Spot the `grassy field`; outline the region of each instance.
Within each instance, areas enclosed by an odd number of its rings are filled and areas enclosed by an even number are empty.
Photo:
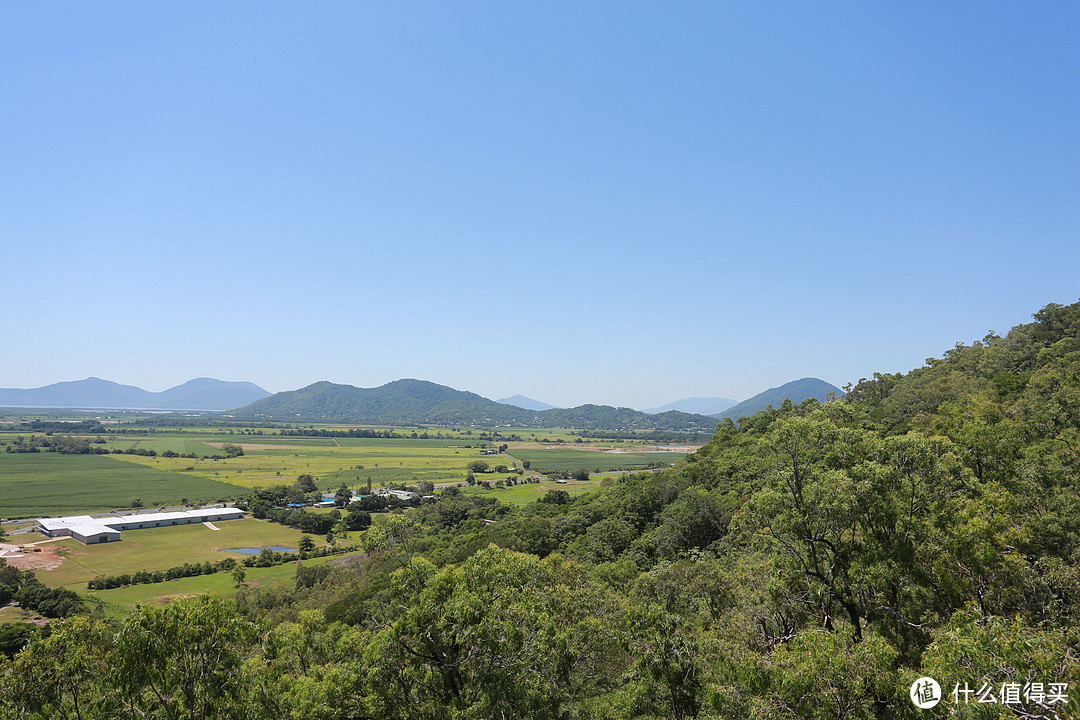
[[[169,602],[174,599],[210,593],[229,598],[236,593],[236,588],[230,573],[214,573],[214,574],[173,580],[160,583],[145,584],[92,592],[84,591],[79,593],[87,599],[89,607],[94,608],[96,604],[101,604],[107,616],[120,616],[132,609],[136,603],[148,604]],[[267,568],[246,568],[245,584],[251,587],[265,587],[283,584],[292,586],[299,562],[293,562]],[[304,566],[313,566],[346,556],[336,556],[302,561]]]
[[[30,622],[39,617],[36,613],[27,611],[15,605],[8,605],[10,606],[0,607],[0,624],[11,622]]]
[[[376,487],[392,483],[413,484],[422,480],[429,480],[436,483],[464,481],[468,463],[481,457],[479,447],[466,448],[467,442],[448,440],[309,438],[310,444],[300,444],[305,438],[236,438],[218,435],[207,437],[199,443],[234,442],[245,449],[244,456],[224,459],[171,458],[125,455],[112,456],[123,462],[184,475],[210,478],[246,488],[251,488],[293,483],[300,474],[312,474],[321,489],[336,489],[343,481],[352,488],[366,487],[368,477]],[[140,441],[138,446],[156,450],[175,449],[170,446],[184,439],[159,437]],[[220,449],[211,447],[218,454]]]
[[[220,448],[208,445],[206,438],[176,436],[172,437],[154,437],[152,438],[117,436],[108,439],[104,445],[104,448],[125,450],[130,449],[138,449],[153,450],[159,453],[169,450],[179,453],[193,453],[199,456],[207,455],[224,454]],[[216,440],[219,436],[212,436],[212,441]],[[229,440],[221,440],[222,443]]]
[[[261,547],[274,545],[296,547],[302,534],[297,530],[263,520],[248,518],[214,523],[220,530],[214,531],[200,524],[123,531],[120,542],[84,545],[70,537],[50,544],[60,548],[65,561],[56,569],[35,571],[39,579],[48,586],[62,586],[81,591],[85,590],[87,581],[99,575],[115,575],[145,570],[162,570],[192,562],[218,561],[230,556],[240,561],[245,555],[219,552],[224,549],[239,547]],[[318,546],[326,545],[321,539],[315,538]]]
[[[564,490],[573,495],[589,492],[606,483],[614,482],[614,478],[610,476],[593,476],[588,481],[568,480],[561,482],[550,480],[544,480],[539,483],[527,483],[501,488],[493,488],[489,490],[480,486],[461,485],[460,490],[465,494],[493,497],[506,504],[527,504],[541,498],[550,490]],[[507,476],[500,474],[476,476],[492,483],[499,479],[503,479]]]
[[[508,453],[521,460],[530,462],[532,470],[540,472],[547,471],[571,471],[583,468],[591,472],[602,472],[625,471],[645,469],[651,464],[659,463],[665,466],[685,457],[686,452],[649,452],[629,451],[624,447],[620,447],[618,453],[602,450],[585,450],[572,447],[552,446],[530,443],[512,443]]]
[[[182,498],[210,500],[241,495],[245,492],[243,488],[192,474],[179,474],[151,466],[127,462],[112,456],[92,455],[67,455],[55,453],[36,453],[28,454],[0,453],[0,517],[36,517],[102,511],[129,506],[133,497],[141,498],[145,506],[174,504]]]

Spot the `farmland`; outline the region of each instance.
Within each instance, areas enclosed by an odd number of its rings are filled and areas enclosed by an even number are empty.
[[[57,515],[102,511],[130,505],[133,497],[141,498],[145,505],[174,504],[183,498],[212,500],[221,497],[234,497],[244,492],[243,488],[196,474],[179,474],[150,466],[122,461],[115,456],[45,453],[22,454],[0,453],[0,517],[38,517],[44,514]]]
[[[215,562],[228,557],[242,559],[243,555],[221,553],[225,549],[239,547],[259,547],[275,545],[295,547],[301,536],[300,531],[280,525],[248,517],[243,519],[223,521],[215,525],[221,529],[215,532],[201,523],[196,524],[124,531],[119,542],[90,545],[84,545],[69,537],[48,544],[57,548],[64,560],[56,569],[36,571],[39,578],[50,586],[61,586],[83,591],[87,581],[99,575],[115,575],[147,570],[162,570],[187,563]]]
[[[312,475],[319,490],[333,490],[344,484],[361,493],[369,486],[410,485],[427,480],[438,486],[458,485],[466,495],[493,498],[508,504],[524,505],[557,488],[576,496],[613,481],[599,474],[668,466],[686,453],[661,451],[641,441],[586,438],[567,430],[532,431],[461,429],[394,429],[400,437],[341,437],[343,426],[296,429],[144,426],[128,418],[116,431],[86,435],[93,450],[106,450],[109,454],[64,454],[57,452],[0,452],[0,516],[13,517],[90,513],[130,507],[136,497],[144,507],[243,497],[253,489],[292,484],[302,475]],[[298,546],[300,530],[250,517],[221,523],[219,532],[199,524],[124,532],[121,542],[86,546],[68,537],[41,546],[59,564],[35,570],[46,585],[76,590],[111,615],[122,614],[136,602],[165,602],[172,598],[208,592],[230,595],[234,580],[225,572],[87,593],[86,582],[98,576],[127,574],[223,559],[222,550],[232,547]],[[290,582],[296,567],[249,568],[248,580],[254,587]],[[466,485],[469,464],[482,459],[491,466],[532,464],[528,476],[476,472],[477,485]],[[534,479],[537,472],[565,473],[582,468],[593,474],[589,480],[541,480],[498,488],[499,479]],[[14,444],[20,432],[0,430],[0,444]],[[487,454],[503,443],[508,446],[506,454]],[[244,453],[229,452],[225,445],[238,445]],[[22,542],[37,540],[40,536],[16,536]],[[3,619],[17,619],[8,608]]]
[[[184,475],[206,477],[250,489],[292,483],[299,474],[315,475],[320,488],[336,488],[343,482],[351,486],[366,485],[368,477],[376,487],[393,483],[413,484],[422,480],[429,480],[435,483],[464,482],[467,463],[480,457],[479,447],[465,448],[461,442],[448,440],[265,437],[239,439],[225,435],[208,437],[206,443],[238,443],[244,450],[244,456],[229,458],[173,458],[132,455],[113,456],[131,464]],[[179,438],[156,438],[148,440],[125,441],[122,448],[171,449],[186,440]],[[210,446],[210,452],[221,454],[221,448]]]
[[[19,517],[83,513],[129,507],[135,497],[145,506],[170,505],[184,501],[236,498],[255,488],[292,483],[300,475],[311,474],[321,489],[337,488],[343,483],[354,489],[400,484],[411,485],[426,479],[437,485],[464,483],[469,462],[482,458],[481,449],[506,441],[509,457],[487,456],[491,466],[529,461],[534,472],[571,472],[582,468],[592,473],[629,471],[666,466],[684,456],[684,452],[656,452],[646,444],[635,441],[584,439],[566,430],[505,429],[499,431],[432,429],[430,434],[443,434],[439,439],[418,437],[366,438],[294,436],[263,429],[198,427],[140,430],[136,419],[132,427],[95,437],[97,447],[122,454],[96,455],[68,455],[57,453],[0,453],[0,517]],[[536,484],[504,492],[501,497],[510,502],[526,502],[541,494]],[[222,446],[227,443],[240,444],[244,455],[226,458]],[[429,429],[398,429],[394,432],[424,435]],[[0,433],[0,443],[12,441],[15,432]],[[311,428],[312,432],[344,429],[340,426]]]
[[[559,445],[542,445],[534,443],[512,443],[510,447],[510,454],[523,461],[529,461],[532,470],[540,472],[554,472],[571,471],[582,468],[592,473],[628,471],[657,467],[666,466],[684,457],[686,453],[665,451],[651,452],[644,448],[638,451],[623,447],[619,449],[610,448],[591,450],[585,450]]]

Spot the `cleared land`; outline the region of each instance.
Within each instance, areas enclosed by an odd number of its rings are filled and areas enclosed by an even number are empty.
[[[85,592],[87,581],[99,576],[159,570],[190,563],[209,561],[216,562],[230,556],[241,561],[245,555],[219,552],[224,549],[239,547],[262,547],[274,545],[296,547],[302,533],[297,530],[263,520],[248,517],[240,520],[221,521],[218,532],[199,524],[124,531],[119,542],[84,545],[69,537],[50,544],[56,547],[64,561],[56,569],[36,571],[37,576],[48,586],[62,586]],[[319,538],[316,545],[326,545]]]
[[[685,457],[686,453],[666,451],[657,452],[639,451],[640,446],[621,446],[616,449],[606,446],[586,450],[576,447],[555,446],[530,443],[511,443],[509,453],[523,461],[530,461],[532,471],[542,472],[546,471],[553,472],[572,471],[583,468],[592,473],[628,471],[645,469],[651,467],[666,466]]]
[[[113,589],[81,593],[88,601],[90,607],[100,604],[107,615],[114,616],[124,615],[137,604],[166,603],[176,599],[210,593],[225,597],[234,596],[236,589],[231,573],[222,573],[177,579],[160,583],[127,586]],[[245,584],[251,587],[266,587],[280,585],[292,586],[300,561],[267,568],[245,568]],[[330,557],[304,560],[302,564],[309,567],[322,564],[345,556]]]
[[[368,477],[376,487],[393,483],[413,484],[423,480],[439,483],[464,481],[468,462],[482,458],[479,447],[466,448],[468,441],[453,440],[260,437],[237,437],[219,435],[200,438],[199,443],[235,443],[244,448],[245,454],[239,457],[218,459],[188,458],[171,458],[130,455],[111,456],[126,463],[184,475],[211,478],[249,489],[291,483],[301,474],[312,474],[321,489],[337,488],[344,482],[351,487],[366,487]],[[185,439],[159,438],[115,443],[119,447],[180,451],[177,444]],[[221,449],[210,447],[210,454],[221,454]]]
[[[129,506],[133,497],[141,498],[144,506],[175,504],[183,498],[211,500],[234,497],[246,493],[244,488],[193,474],[179,474],[151,466],[123,461],[112,456],[94,455],[67,455],[56,453],[0,453],[0,517],[35,517],[105,511]]]
[[[605,482],[615,482],[611,476],[594,476],[588,481],[568,480],[561,483],[551,480],[544,480],[538,484],[534,483],[519,484],[511,487],[497,488],[493,486],[491,490],[478,486],[461,486],[460,488],[464,494],[487,496],[493,497],[504,503],[521,504],[527,504],[541,498],[550,490],[564,490],[573,495],[589,492]],[[500,474],[476,476],[493,484],[496,480],[505,479],[506,475]]]

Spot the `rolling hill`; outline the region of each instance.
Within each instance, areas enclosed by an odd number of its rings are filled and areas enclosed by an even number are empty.
[[[393,425],[421,423],[482,426],[559,427],[615,430],[712,432],[717,424],[713,418],[674,411],[650,415],[628,408],[592,405],[584,405],[574,408],[537,411],[499,403],[470,392],[462,391],[427,381],[412,379],[401,379],[376,388],[361,388],[322,381],[298,390],[279,393],[230,412],[233,417],[251,419],[335,422],[352,422]]]
[[[267,391],[250,382],[230,382],[207,378],[198,378],[161,392],[150,392],[134,386],[122,384],[94,377],[83,380],[57,383],[42,387],[30,389],[0,388],[0,406],[19,407],[198,410],[220,411],[250,403],[270,395]]]

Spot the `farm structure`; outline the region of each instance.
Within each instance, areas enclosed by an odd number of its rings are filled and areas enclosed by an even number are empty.
[[[384,488],[378,488],[373,491],[374,495],[386,497],[391,496],[398,498],[400,500],[406,500],[418,499],[420,496],[416,493],[411,491],[395,490]]]
[[[37,531],[50,537],[70,536],[85,544],[101,543],[119,540],[121,531],[126,530],[238,519],[244,517],[244,511],[229,507],[207,508],[186,511],[147,513],[110,517],[72,516],[53,518],[42,518],[38,520]]]

